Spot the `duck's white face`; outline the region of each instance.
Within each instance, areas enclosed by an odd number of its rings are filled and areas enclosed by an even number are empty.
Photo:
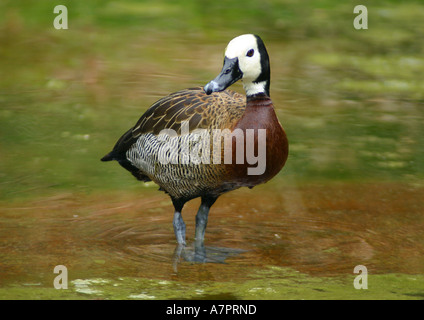
[[[256,80],[261,73],[261,58],[260,53],[258,49],[257,41],[255,36],[251,34],[245,34],[237,37],[230,41],[226,49],[225,53],[225,57],[230,59],[238,58],[239,68],[243,75],[242,79],[247,82],[252,82]]]
[[[237,37],[230,41],[225,51],[224,65],[220,74],[213,80],[206,85],[204,89],[207,94],[223,90],[238,80],[242,79],[246,95],[250,96],[261,93],[265,93],[269,95],[269,78],[270,74],[269,67],[269,58],[262,40],[257,36],[250,34],[246,34]]]

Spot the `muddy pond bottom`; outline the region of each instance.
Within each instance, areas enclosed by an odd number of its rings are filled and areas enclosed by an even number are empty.
[[[343,183],[281,186],[273,183],[250,190],[238,190],[220,197],[211,211],[201,260],[195,259],[197,251],[194,242],[195,215],[200,199],[189,202],[182,212],[187,226],[187,247],[176,257],[178,250],[172,227],[172,204],[164,194],[148,188],[139,194],[110,193],[99,195],[81,195],[66,193],[34,200],[4,203],[0,207],[0,299],[424,299],[424,242],[423,187],[406,184],[386,183],[365,184]],[[357,265],[366,266],[368,273],[368,289],[356,290],[352,284],[356,276],[353,271]],[[58,264],[66,267],[68,289],[54,289],[55,274],[54,269]]]

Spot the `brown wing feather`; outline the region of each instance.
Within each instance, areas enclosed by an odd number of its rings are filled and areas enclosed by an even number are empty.
[[[203,129],[218,128],[216,129],[232,128],[234,123],[241,117],[245,109],[245,97],[235,92],[227,90],[223,92],[210,95],[206,95],[201,87],[197,87],[177,92],[165,97],[153,104],[139,120],[132,130],[132,136],[135,138],[142,134],[151,132],[157,134],[164,129],[173,129],[180,133],[181,123],[184,121],[189,121],[189,129],[193,130],[197,128]]]
[[[122,165],[133,166],[127,160],[125,155],[127,151],[137,140],[140,135],[147,133],[159,134],[162,129],[174,129],[179,135],[181,132],[181,123],[184,121],[189,121],[189,130],[200,129],[223,129],[227,128],[232,129],[244,113],[246,106],[246,97],[233,91],[227,90],[209,95],[205,94],[202,87],[196,87],[179,91],[171,94],[157,101],[143,114],[134,127],[126,132],[117,142],[111,152],[102,158],[103,161],[118,160]],[[132,168],[138,172],[136,168]]]

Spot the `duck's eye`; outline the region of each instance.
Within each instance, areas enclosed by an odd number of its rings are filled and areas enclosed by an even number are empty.
[[[252,57],[254,53],[254,49],[250,49],[247,53],[246,56],[248,57]]]

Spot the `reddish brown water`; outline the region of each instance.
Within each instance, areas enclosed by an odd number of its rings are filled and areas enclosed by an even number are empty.
[[[222,196],[212,208],[206,235],[206,246],[246,250],[228,258],[225,264],[207,263],[193,267],[192,263],[180,262],[176,271],[173,267],[173,255],[176,244],[172,227],[172,206],[166,195],[153,189],[148,189],[139,195],[114,193],[99,195],[80,195],[67,193],[23,203],[8,203],[0,209],[1,277],[2,285],[25,282],[51,285],[54,265],[67,265],[70,279],[89,277],[137,277],[189,281],[209,280],[222,281],[242,280],[249,272],[270,265],[290,268],[317,276],[333,276],[351,274],[355,265],[363,264],[372,274],[395,273],[419,274],[424,268],[424,241],[423,188],[391,183],[369,184],[341,184],[298,186],[282,186],[273,183],[251,190],[239,190]],[[185,207],[183,214],[187,226],[188,248],[192,247],[194,232],[194,218],[199,202],[194,200]]]

